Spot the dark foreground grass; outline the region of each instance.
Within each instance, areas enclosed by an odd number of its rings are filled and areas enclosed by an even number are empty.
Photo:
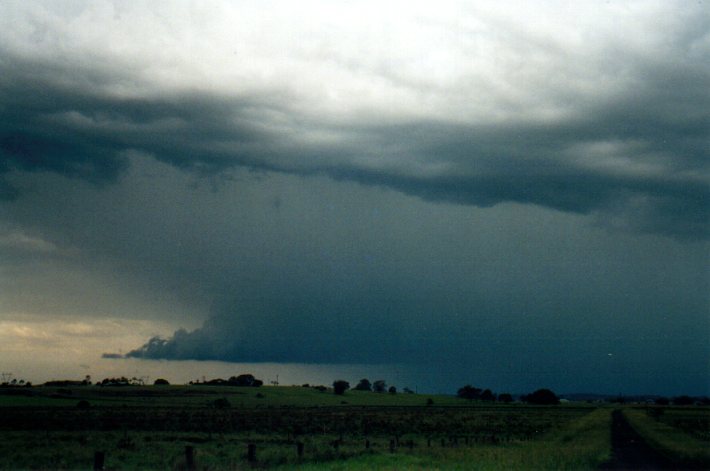
[[[185,447],[194,447],[197,468],[203,470],[268,468],[285,469],[453,469],[592,469],[609,457],[609,411],[601,408],[571,421],[531,441],[512,440],[494,444],[457,440],[455,446],[450,438],[433,440],[415,435],[402,435],[399,446],[390,451],[390,436],[355,437],[346,435],[341,443],[339,436],[329,434],[302,436],[295,439],[279,434],[241,433],[222,434],[174,432],[3,432],[0,436],[0,470],[29,469],[91,469],[95,451],[104,451],[106,455],[105,468],[115,470],[186,470]],[[256,444],[256,463],[247,462],[247,444]],[[304,456],[298,457],[296,442],[303,442]],[[365,448],[365,440],[369,441],[369,448]],[[526,408],[518,408],[523,415]]]
[[[450,448],[437,447],[394,453],[385,453],[379,452],[362,455],[345,461],[322,463],[305,463],[297,469],[318,471],[327,470],[343,471],[366,470],[589,470],[597,469],[610,458],[610,411],[606,409],[598,409],[558,430],[532,441],[518,441],[495,445],[488,444]],[[289,465],[279,469],[292,469]]]
[[[704,469],[710,469],[710,441],[702,439],[686,430],[668,425],[647,411],[640,409],[627,409],[623,411],[628,422],[641,437],[652,447],[681,467]],[[695,416],[700,417],[707,417],[707,410],[702,410],[695,409]],[[687,408],[682,411],[690,417],[694,409]]]
[[[517,404],[470,403],[453,397],[401,394],[393,395],[350,391],[344,396],[300,387],[227,388],[221,387],[113,388],[34,388],[21,395],[0,395],[0,470],[35,469],[91,469],[95,451],[105,452],[105,468],[112,470],[186,470],[186,447],[193,447],[198,470],[244,469],[300,469],[327,470],[392,469],[492,470],[503,469],[596,469],[610,458],[610,408],[574,405],[540,407]],[[645,410],[628,410],[629,420],[652,445],[686,463],[707,463],[707,440],[702,440],[708,410],[688,408],[681,410],[668,410],[660,418],[649,416]],[[256,445],[256,463],[247,461],[247,445]],[[303,443],[303,456],[297,455],[297,443]]]

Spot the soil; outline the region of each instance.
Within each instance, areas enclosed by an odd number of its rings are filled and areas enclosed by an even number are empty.
[[[620,410],[615,410],[612,414],[612,460],[604,465],[601,469],[608,470],[676,470],[684,468],[679,468],[666,458],[651,447],[639,436],[627,422]]]

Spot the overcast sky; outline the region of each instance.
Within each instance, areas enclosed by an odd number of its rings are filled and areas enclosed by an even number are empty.
[[[517,392],[538,387],[605,393],[710,394],[710,5],[703,1],[476,2],[303,2],[3,1],[0,5],[0,297],[0,368],[47,379],[54,373],[38,366],[51,357],[99,374],[162,359],[189,378],[201,376],[199,360],[278,365],[306,377],[305,365],[342,365],[343,371],[395,374],[428,390],[450,390],[467,383]],[[102,353],[120,353],[129,359],[100,359]]]

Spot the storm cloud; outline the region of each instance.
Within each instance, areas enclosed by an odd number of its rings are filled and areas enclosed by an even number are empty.
[[[652,387],[652,377],[683,375],[689,388],[707,387],[708,239],[710,235],[710,33],[710,11],[701,4],[640,2],[579,3],[457,2],[426,3],[269,2],[258,7],[231,3],[64,2],[3,2],[0,11],[0,239],[7,293],[0,312],[59,311],[82,315],[171,320],[175,334],[158,334],[142,346],[127,346],[129,358],[326,363],[440,363],[525,387],[539,376],[570,378],[573,371],[588,369],[599,389],[634,373],[633,388]],[[608,353],[622,349],[623,357],[610,366]]]
[[[322,174],[372,185],[386,186],[424,199],[485,207],[510,201],[587,214],[624,223],[634,230],[707,238],[709,218],[707,166],[710,98],[706,92],[710,84],[706,9],[696,5],[677,8],[671,4],[646,17],[636,17],[632,7],[594,13],[636,29],[630,42],[626,32],[595,31],[583,24],[572,41],[561,33],[544,37],[524,26],[525,16],[459,9],[476,27],[460,19],[433,31],[420,29],[425,38],[457,34],[458,41],[425,43],[417,66],[430,72],[425,76],[391,64],[408,59],[412,51],[391,49],[364,32],[336,35],[321,24],[308,22],[295,30],[304,38],[293,45],[276,35],[259,60],[273,60],[274,73],[264,84],[258,81],[265,72],[254,69],[240,53],[240,48],[256,47],[257,37],[240,38],[238,23],[233,34],[248,43],[228,44],[236,50],[225,63],[193,63],[172,72],[150,42],[133,65],[111,46],[112,41],[126,41],[126,31],[92,45],[93,35],[80,28],[93,19],[120,27],[128,22],[119,15],[121,7],[84,9],[71,30],[55,26],[62,20],[59,11],[44,11],[44,23],[36,24],[39,13],[11,7],[4,17],[3,77],[0,82],[2,172],[49,170],[98,182],[115,180],[126,167],[125,151],[142,151],[180,168],[211,173],[238,166],[304,175]],[[177,32],[175,49],[204,46],[194,33]],[[143,27],[159,26],[160,5],[145,15]],[[150,32],[143,31],[122,48],[137,49]],[[337,49],[331,42],[349,44],[362,38],[362,50]],[[76,42],[76,50],[59,48],[53,41]],[[196,77],[209,65],[215,67],[213,76]],[[513,29],[496,32],[504,18]],[[383,28],[394,20],[386,14],[379,19]],[[3,195],[17,195],[5,181]],[[310,66],[316,78],[302,74]],[[379,56],[379,67],[367,54]]]

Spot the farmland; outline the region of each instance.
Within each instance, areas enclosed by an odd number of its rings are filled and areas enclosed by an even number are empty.
[[[105,453],[105,469],[248,469],[255,466],[260,468],[339,469],[594,469],[610,459],[611,408],[586,405],[533,406],[518,404],[490,404],[463,400],[456,397],[350,391],[341,396],[307,387],[272,387],[250,388],[201,386],[131,387],[91,387],[63,388],[35,387],[0,395],[0,469],[90,469],[97,451]],[[680,427],[665,423],[660,424],[681,434],[695,434],[697,443],[707,443],[702,427],[707,424],[707,410],[695,408],[677,409],[669,408],[661,415],[664,421],[680,421]],[[645,411],[633,411],[649,417]]]

